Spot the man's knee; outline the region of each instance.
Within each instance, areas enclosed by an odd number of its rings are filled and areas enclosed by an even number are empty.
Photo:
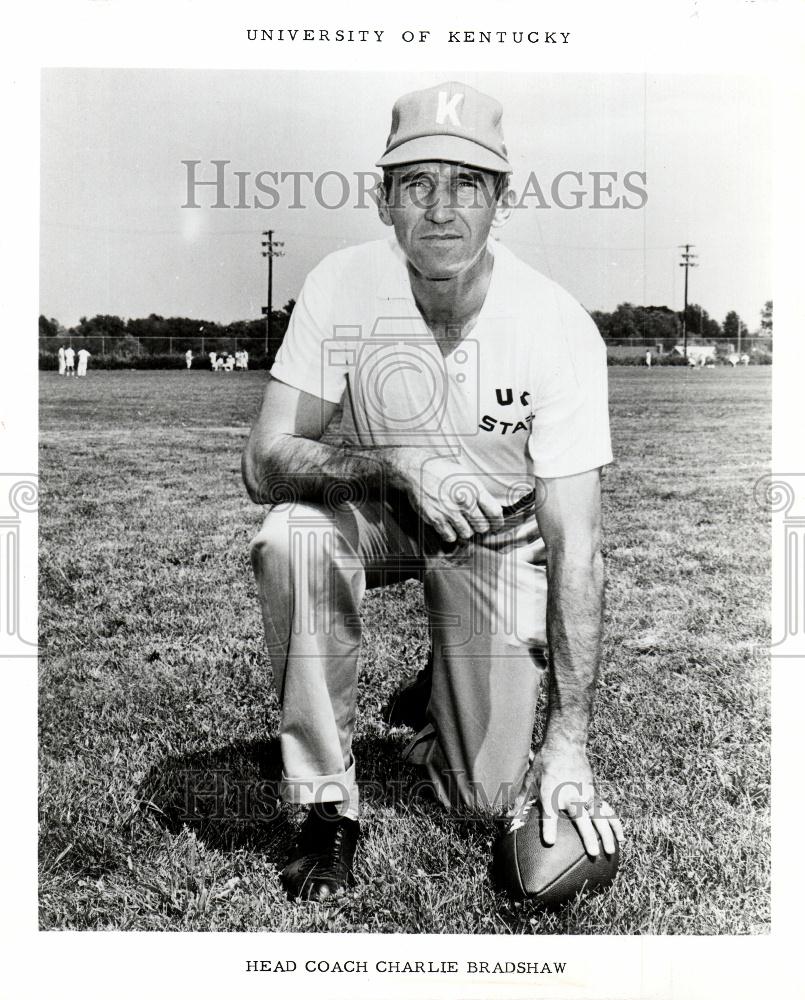
[[[279,504],[268,512],[259,531],[250,544],[250,558],[255,574],[259,577],[265,569],[291,563],[310,564],[327,558],[335,548],[336,536],[336,526],[331,512],[322,506],[304,503]]]

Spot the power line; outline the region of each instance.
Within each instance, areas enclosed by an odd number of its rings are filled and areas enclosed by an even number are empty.
[[[70,223],[52,220],[41,219],[41,226],[52,228],[67,229],[92,233],[105,233],[126,236],[172,236],[186,238],[186,232],[181,229],[153,229],[101,226],[79,223]],[[541,242],[540,246],[546,250],[586,251],[607,253],[662,252],[676,249],[678,245],[638,245],[620,246],[585,244],[563,244]],[[290,234],[300,241],[328,244],[344,244],[348,241],[343,236],[335,235],[329,236],[318,233],[304,233],[294,229]],[[248,229],[224,229],[199,232],[193,235],[193,239],[216,239],[220,237],[238,237],[251,238],[253,231]],[[533,248],[533,240],[519,238],[506,234],[501,242]],[[706,247],[713,250],[730,249],[735,245],[731,243],[713,243],[707,242]]]
[[[267,258],[267,305],[264,309],[266,319],[265,342],[265,353],[268,357],[272,334],[272,302],[273,280],[273,259],[285,255],[284,251],[277,249],[284,246],[284,242],[274,240],[273,236],[274,230],[269,230],[262,233],[265,238],[262,242],[262,256]]]
[[[693,261],[698,256],[690,251],[695,245],[690,244],[680,245],[680,248],[684,251],[681,255],[682,259],[678,266],[685,268],[684,300],[683,319],[683,355],[687,361],[687,319],[688,297],[688,274],[691,267],[700,266]]]

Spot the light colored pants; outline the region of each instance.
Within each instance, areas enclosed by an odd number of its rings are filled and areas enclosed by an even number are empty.
[[[511,807],[525,777],[538,695],[544,671],[546,585],[544,545],[538,534],[533,508],[508,516],[503,531],[492,537],[476,536],[468,543],[445,544],[415,516],[403,497],[327,506],[308,503],[281,504],[270,509],[251,547],[269,654],[281,708],[280,739],[283,764],[282,798],[290,802],[349,801],[356,808],[358,797],[352,748],[356,706],[357,665],[361,635],[360,605],[365,589],[417,576],[423,580],[432,640],[433,683],[427,725],[408,746],[407,759],[422,765],[443,804],[467,810],[502,811]]]

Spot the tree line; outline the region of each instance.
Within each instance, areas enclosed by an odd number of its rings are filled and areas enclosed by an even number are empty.
[[[198,355],[246,348],[254,365],[270,364],[286,330],[295,303],[291,298],[282,309],[272,311],[271,338],[267,338],[265,319],[243,320],[226,324],[183,317],[163,317],[153,313],[146,318],[124,319],[115,315],[96,315],[90,318],[82,317],[74,327],[64,327],[55,318],[39,317],[40,354],[53,354],[61,344],[71,343],[76,348],[84,346],[96,357],[104,356],[121,361],[139,359],[146,364],[183,355],[188,348]],[[644,346],[671,351],[683,336],[683,314],[663,306],[639,306],[622,302],[613,312],[594,310],[591,314],[604,340],[610,344]],[[735,311],[729,311],[721,324],[699,305],[690,303],[684,316],[688,339],[737,347],[739,342],[747,350],[762,337],[765,350],[770,350],[773,330],[773,303],[769,299],[760,311],[760,325],[752,333]]]
[[[295,302],[291,298],[281,310],[272,310],[271,335],[269,339],[265,318],[227,323],[183,317],[163,317],[154,313],[145,318],[124,319],[116,315],[102,314],[81,318],[75,326],[65,327],[55,318],[39,317],[39,353],[51,353],[70,342],[74,348],[86,347],[92,355],[123,359],[175,357],[183,354],[189,349],[201,357],[214,350],[218,353],[246,349],[255,363],[271,362],[287,328]]]
[[[763,337],[766,348],[770,348],[773,329],[773,302],[769,299],[761,309],[759,326],[753,332],[735,311],[728,312],[721,324],[699,305],[690,303],[686,312],[672,310],[665,306],[638,306],[623,302],[612,312],[593,311],[591,315],[598,327],[604,340],[613,344],[662,345],[663,350],[671,350],[682,338],[685,327],[689,340],[700,340],[707,343],[732,344],[736,349],[739,343],[747,347],[759,337]]]

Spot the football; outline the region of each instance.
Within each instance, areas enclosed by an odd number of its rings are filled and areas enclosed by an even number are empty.
[[[542,807],[537,803],[528,810],[524,823],[514,823],[497,843],[493,861],[493,876],[496,883],[516,900],[533,900],[548,906],[556,906],[569,900],[582,890],[598,890],[610,885],[618,870],[619,853],[616,840],[616,852],[610,856],[605,853],[599,836],[599,855],[591,858],[585,850],[580,836],[572,820],[564,813],[559,813],[556,843],[549,848],[542,839]]]

